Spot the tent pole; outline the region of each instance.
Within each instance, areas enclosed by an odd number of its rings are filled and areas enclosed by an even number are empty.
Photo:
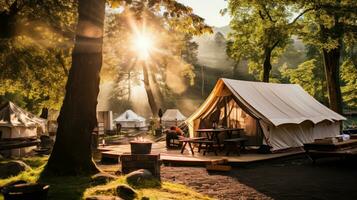
[[[227,127],[228,127],[228,123],[227,112],[227,96],[225,96],[224,99],[225,106],[224,109],[224,117],[225,121],[224,126]]]

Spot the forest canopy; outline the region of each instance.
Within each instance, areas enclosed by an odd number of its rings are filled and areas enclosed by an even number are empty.
[[[143,105],[142,98],[153,97],[145,103],[149,105],[151,115],[156,115],[158,108],[162,109],[186,105],[197,106],[208,94],[218,77],[225,77],[250,80],[299,84],[318,100],[326,105],[331,106],[331,97],[337,103],[334,109],[357,110],[356,53],[356,2],[351,0],[335,1],[291,1],[287,0],[271,1],[259,1],[229,0],[226,13],[232,16],[228,35],[217,28],[212,29],[204,23],[203,19],[193,13],[192,9],[174,1],[113,1],[107,1],[103,53],[103,67],[101,73],[103,89],[106,103],[99,102],[104,108],[120,112],[136,105],[135,101],[140,100],[139,107]],[[65,85],[71,64],[71,55],[74,43],[77,14],[77,0],[64,1],[58,0],[0,0],[0,24],[2,28],[0,35],[0,102],[10,100],[39,115],[43,109],[60,110],[65,92]],[[228,63],[230,70],[222,67],[223,63],[208,65],[199,56],[202,34],[209,34],[213,30],[211,50],[227,47]],[[132,48],[139,35],[148,35],[152,43],[151,59],[144,62],[138,59],[136,50]],[[328,77],[326,70],[331,70],[332,76]],[[141,96],[134,95],[138,91],[142,92]],[[144,28],[148,33],[142,34]],[[330,62],[338,59],[337,63]]]

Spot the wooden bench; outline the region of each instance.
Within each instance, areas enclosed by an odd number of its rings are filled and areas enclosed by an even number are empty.
[[[214,152],[216,156],[217,155],[217,151],[215,147],[214,146],[214,141],[208,140],[198,140],[200,141],[196,141],[192,142],[195,143],[199,144],[198,151],[199,152],[202,150],[200,149],[204,149],[203,155],[207,154],[205,153]]]
[[[183,154],[184,151],[187,144],[189,145],[190,150],[193,155],[194,155],[194,153],[192,145],[194,143],[199,144],[199,151],[200,149],[200,145],[202,148],[202,144],[199,143],[203,141],[207,141],[206,139],[208,138],[204,137],[195,137],[193,138],[181,138],[179,141],[183,143],[181,150],[181,154]]]
[[[234,151],[238,154],[236,155],[240,155],[240,149],[245,149],[245,142],[249,139],[245,138],[234,138],[230,139],[225,139],[224,142],[224,147],[227,152],[226,153],[227,157],[232,150],[232,152]]]

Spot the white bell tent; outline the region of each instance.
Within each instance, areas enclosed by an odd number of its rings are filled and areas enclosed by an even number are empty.
[[[114,120],[115,123],[118,124],[120,123],[122,128],[142,128],[146,127],[146,119],[143,117],[135,113],[135,112],[131,110],[127,110]]]
[[[202,105],[185,121],[188,126],[191,138],[195,135],[195,131],[199,128],[211,128],[214,121],[218,122],[220,126],[235,128],[243,128],[245,136],[249,138],[250,142],[257,145],[266,144],[272,147],[272,151],[294,147],[303,146],[304,143],[312,142],[318,138],[333,137],[340,134],[340,125],[344,117],[326,107],[311,96],[300,86],[295,84],[284,84],[242,81],[222,78],[218,80],[213,90]]]

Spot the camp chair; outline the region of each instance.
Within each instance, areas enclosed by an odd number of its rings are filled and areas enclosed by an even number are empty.
[[[167,131],[166,132],[166,147],[169,148],[176,148],[174,147],[178,148],[181,147],[182,143],[179,141],[179,137],[176,132],[176,131],[169,130]]]

